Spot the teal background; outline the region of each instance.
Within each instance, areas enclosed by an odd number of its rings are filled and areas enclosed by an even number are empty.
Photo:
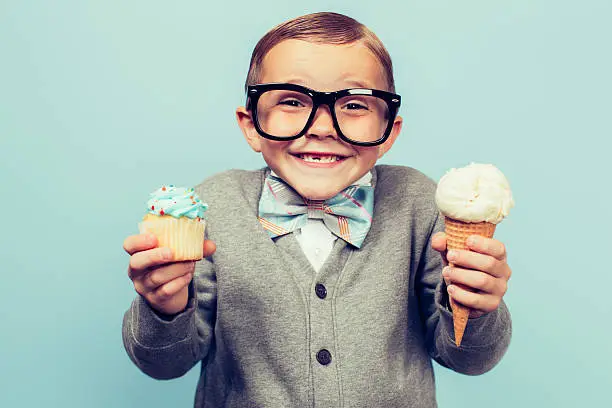
[[[234,109],[245,101],[242,87],[252,49],[264,32],[282,21],[307,12],[330,10],[346,13],[371,27],[386,45],[394,61],[397,89],[403,97],[404,130],[383,163],[410,165],[437,180],[447,168],[475,161],[494,163],[508,176],[518,205],[498,229],[497,238],[507,244],[513,275],[506,298],[513,315],[515,336],[504,360],[485,376],[467,377],[436,366],[438,396],[440,407],[549,407],[612,406],[610,267],[610,148],[612,3],[608,1],[458,1],[294,2],[112,1],[1,1],[0,6],[0,131],[1,223],[0,340],[0,407],[190,407],[199,369],[173,381],[156,381],[139,372],[125,354],[121,341],[121,319],[135,294],[126,273],[128,258],[122,250],[122,239],[135,232],[148,193],[161,184],[194,185],[206,177],[229,168],[259,168],[264,162],[246,145],[234,120]]]

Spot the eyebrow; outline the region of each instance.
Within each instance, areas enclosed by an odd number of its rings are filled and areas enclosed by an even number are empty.
[[[361,88],[374,89],[375,87],[370,84],[369,83],[358,80],[346,80],[347,83],[356,87],[357,88]]]
[[[354,79],[348,79],[341,78],[341,80],[345,82],[349,88],[358,88],[373,89],[377,89],[371,84],[360,80]],[[279,82],[285,83],[289,83],[304,86],[308,88],[314,89],[312,85],[300,78],[290,77]],[[341,89],[346,89],[345,87]]]
[[[299,85],[310,88],[309,84],[305,81],[299,78],[288,78],[278,82],[283,83],[287,83]]]

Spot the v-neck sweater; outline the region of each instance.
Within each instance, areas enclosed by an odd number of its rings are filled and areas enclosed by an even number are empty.
[[[185,311],[167,320],[158,314],[138,295],[124,316],[123,329],[124,345],[132,361],[145,373],[154,378],[167,379],[182,376],[196,364],[202,363],[194,407],[436,407],[433,361],[458,372],[471,375],[482,374],[496,365],[505,353],[511,337],[510,315],[503,301],[495,311],[469,321],[460,348],[454,344],[452,315],[447,306],[440,254],[431,248],[431,236],[445,227],[434,201],[435,183],[418,171],[404,166],[376,166],[372,171],[375,200],[372,226],[359,250],[337,239],[330,255],[318,272],[313,269],[292,233],[272,241],[257,219],[258,204],[264,179],[270,170],[266,168],[255,171],[231,170],[206,179],[195,191],[209,204],[206,235],[218,245],[215,254],[197,263],[192,288],[193,295]]]

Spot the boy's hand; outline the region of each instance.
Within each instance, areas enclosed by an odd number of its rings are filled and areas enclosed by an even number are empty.
[[[195,266],[195,261],[173,262],[173,255],[170,248],[157,248],[158,240],[153,234],[139,234],[126,238],[123,245],[124,249],[130,256],[128,275],[133,282],[135,290],[146,299],[153,309],[163,314],[170,315],[181,312],[186,308],[188,300],[188,285],[193,277]],[[214,253],[217,247],[211,240],[204,240],[204,256],[208,257]]]
[[[478,317],[494,310],[498,307],[507,289],[507,284],[512,272],[506,261],[506,250],[504,244],[497,240],[474,235],[469,237],[466,243],[470,250],[456,250],[446,251],[446,235],[441,232],[432,236],[432,248],[441,253],[446,265],[443,270],[443,275],[448,287],[448,293],[457,302],[471,308],[470,317]],[[454,265],[451,269],[448,265],[449,261]]]

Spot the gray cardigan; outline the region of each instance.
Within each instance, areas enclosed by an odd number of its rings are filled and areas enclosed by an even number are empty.
[[[377,166],[373,169],[375,193],[375,208],[372,226],[361,248],[357,249],[338,239],[330,256],[318,274],[310,265],[292,234],[272,240],[257,220],[258,203],[264,179],[269,169],[254,171],[228,171],[205,180],[196,190],[210,207],[207,214],[207,237],[217,243],[217,252],[210,258],[197,262],[191,297],[186,311],[170,318],[157,315],[141,297],[137,297],[125,315],[123,323],[124,345],[132,361],[145,373],[154,378],[167,379],[180,377],[201,360],[201,371],[194,407],[436,407],[432,359],[457,372],[474,375],[488,371],[501,359],[511,339],[511,320],[505,305],[482,317],[470,320],[460,348],[454,345],[452,315],[447,308],[441,276],[441,256],[430,247],[430,236],[444,227],[433,199],[436,184],[415,169],[397,166]]]

